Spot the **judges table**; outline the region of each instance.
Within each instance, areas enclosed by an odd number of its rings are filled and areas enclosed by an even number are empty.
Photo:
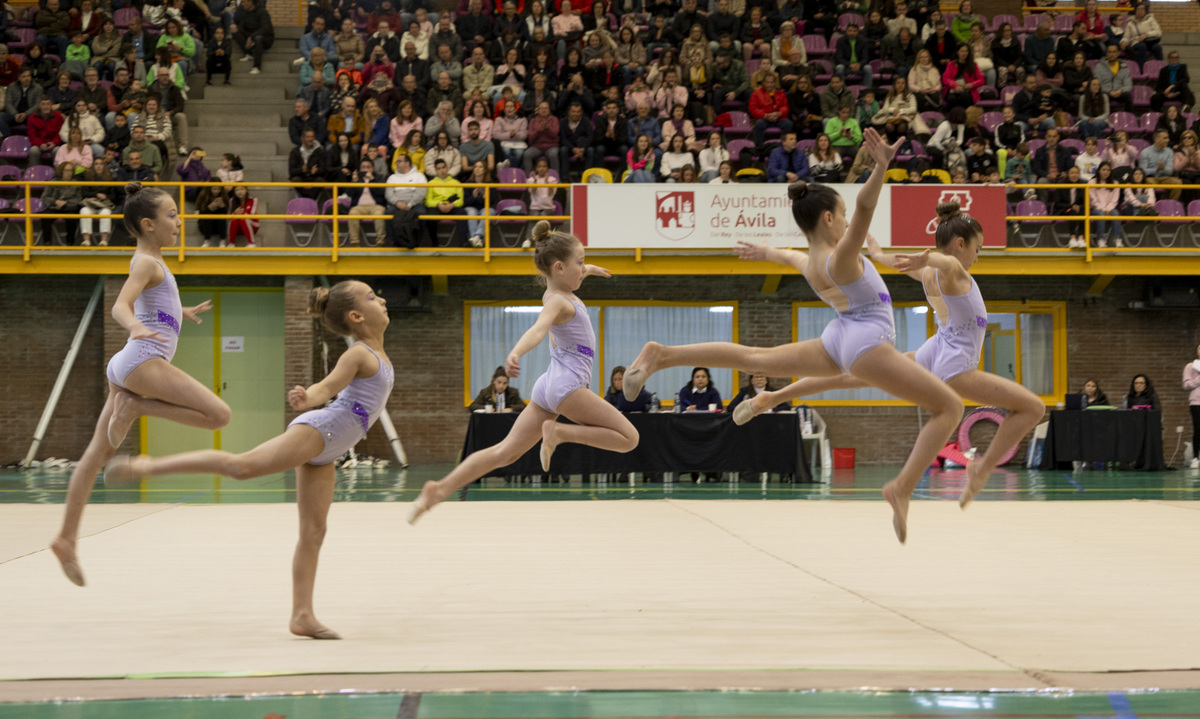
[[[560,444],[552,457],[551,474],[659,473],[698,472],[735,472],[793,474],[801,482],[812,482],[801,439],[800,415],[793,413],[765,414],[740,427],[735,425],[729,413],[688,412],[625,415],[641,435],[638,447],[627,453],[616,453],[578,444]],[[499,443],[508,433],[518,416],[514,413],[471,413],[462,453],[463,459],[473,453]],[[514,463],[492,471],[487,476],[517,476],[545,474],[540,466],[539,443]]]
[[[1060,463],[1081,462],[1120,462],[1121,468],[1147,471],[1157,471],[1166,469],[1163,453],[1161,411],[1131,410],[1056,410],[1051,412],[1040,469],[1056,469]]]

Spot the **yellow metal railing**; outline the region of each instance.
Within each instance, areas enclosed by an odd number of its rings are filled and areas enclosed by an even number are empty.
[[[1200,184],[1108,184],[1104,185],[1088,184],[1046,184],[1013,184],[1015,189],[1053,189],[1074,188],[1082,190],[1082,201],[1083,215],[1040,215],[1034,216],[1020,215],[1006,216],[1007,221],[1059,221],[1082,222],[1084,226],[1085,251],[1084,260],[1091,263],[1094,249],[1091,240],[1091,222],[1102,221],[1162,222],[1173,223],[1200,222],[1200,218],[1186,215],[1180,216],[1137,215],[1133,216],[1119,215],[1092,215],[1091,210],[1090,190],[1101,189],[1112,189],[1123,190],[1133,188],[1145,188],[1155,190],[1157,199],[1159,194],[1191,189],[1200,189]],[[1176,248],[1111,247],[1102,249],[1106,252],[1148,251],[1161,252],[1169,252]],[[1061,248],[1010,248],[1005,249],[1015,252],[1030,252],[1055,251]],[[1184,250],[1196,251],[1200,248],[1178,248]]]
[[[405,184],[369,183],[210,182],[155,181],[143,185],[178,189],[179,218],[182,222],[177,253],[180,262],[185,261],[188,252],[204,252],[222,248],[187,247],[187,220],[307,220],[330,223],[331,235],[330,259],[336,263],[340,252],[357,252],[376,249],[369,247],[349,248],[339,247],[340,221],[371,221],[388,215],[356,215],[352,218],[344,212],[340,202],[334,201],[331,206],[332,214],[203,214],[185,211],[185,190],[207,186],[252,187],[318,188],[332,191],[331,199],[339,197],[343,188],[357,187],[390,188],[484,188],[484,215],[445,215],[429,213],[419,215],[419,220],[445,220],[459,222],[475,220],[484,222],[483,248],[465,248],[443,247],[421,248],[412,251],[433,250],[439,253],[461,251],[472,252],[482,250],[485,263],[490,261],[492,251],[509,252],[524,251],[519,248],[498,248],[491,245],[491,226],[494,221],[571,221],[571,215],[524,215],[495,213],[491,201],[492,190],[571,188],[570,183],[463,183],[452,185],[441,183],[417,183]],[[108,215],[44,212],[31,212],[32,188],[60,184],[113,187],[120,185],[120,181],[82,181],[66,183],[51,181],[22,181],[0,181],[0,189],[18,187],[23,189],[24,207],[21,211],[7,214],[7,218],[18,217],[23,220],[25,235],[23,258],[29,263],[35,248],[41,251],[87,250],[91,251],[128,250],[128,247],[39,246],[34,244],[33,220],[38,219],[97,219],[122,220],[124,215],[116,212]],[[269,247],[271,251],[312,251],[326,248],[288,247]]]

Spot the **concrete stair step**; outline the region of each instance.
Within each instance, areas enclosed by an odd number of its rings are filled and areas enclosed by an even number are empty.
[[[207,104],[196,108],[203,108],[203,112],[195,119],[193,127],[204,128],[242,128],[250,124],[256,127],[282,128],[287,126],[280,114],[254,114],[251,121],[245,116],[231,115],[223,113],[209,111]],[[189,123],[193,122],[193,118],[189,114]]]
[[[224,153],[229,152],[243,157],[253,155],[272,154],[278,152],[277,140],[258,142],[244,142],[228,139],[238,137],[237,132],[229,132],[221,136],[225,139],[219,139],[209,142],[208,147],[212,147],[214,152]],[[192,139],[189,132],[189,139],[195,144],[201,144]],[[287,144],[286,135],[282,140]]]
[[[194,123],[193,117],[197,118],[207,115],[221,115],[233,118],[240,117],[244,119],[246,124],[251,125],[256,124],[258,116],[270,116],[274,115],[290,117],[294,112],[294,99],[280,98],[250,103],[243,100],[206,100],[188,108],[189,116],[189,123]]]
[[[262,147],[278,149],[277,145],[281,142],[288,143],[288,138],[286,132],[283,128],[277,127],[273,128],[247,124],[243,124],[236,128],[213,128],[197,127],[189,130],[189,139],[194,142],[206,143],[211,146],[232,140],[241,143],[261,143]],[[252,154],[262,155],[267,153],[260,151]]]
[[[285,88],[280,86],[264,87],[240,87],[236,84],[231,87],[219,86],[203,88],[203,94],[205,99],[234,102],[241,102],[247,105],[257,105],[262,101],[285,100],[287,96]]]

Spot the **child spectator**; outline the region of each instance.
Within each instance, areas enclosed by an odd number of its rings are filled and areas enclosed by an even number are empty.
[[[232,41],[226,34],[223,27],[218,26],[214,29],[213,34],[206,44],[207,55],[206,66],[206,86],[212,86],[212,76],[217,73],[223,73],[225,77],[224,86],[230,86],[231,71]]]
[[[226,186],[206,186],[201,189],[196,199],[196,211],[201,217],[198,221],[199,230],[203,239],[202,247],[211,247],[215,242],[222,246],[227,246],[227,237],[226,220],[214,218],[205,218],[204,215],[226,214],[229,199]]]
[[[235,219],[230,222],[228,244],[235,247],[238,235],[243,235],[247,238],[246,247],[253,247],[255,235],[259,226],[259,220],[249,217],[255,214],[258,203],[257,199],[250,197],[248,188],[244,186],[237,186],[233,190],[230,202],[230,214],[246,216],[246,219]]]

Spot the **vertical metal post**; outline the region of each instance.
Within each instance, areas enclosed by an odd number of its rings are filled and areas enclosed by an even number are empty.
[[[184,213],[185,203],[185,194],[184,187],[181,183],[178,188],[179,192],[178,204],[181,221],[178,251],[178,259],[181,263],[185,261],[185,247],[186,217]]]
[[[490,185],[484,187],[485,193],[484,222],[484,263],[490,262],[490,234],[491,222],[489,218],[491,217],[490,208]]]
[[[24,211],[26,238],[23,260],[26,262],[30,261],[31,249],[34,241],[33,222],[31,212],[31,186],[29,182],[26,182],[24,189],[25,200]]]
[[[339,214],[340,206],[338,201],[339,195],[339,185],[333,184],[333,208],[331,237],[332,247],[332,254],[331,258],[333,262],[338,262],[339,231]]]
[[[1092,261],[1091,225],[1090,192],[1087,192],[1086,185],[1082,191],[1084,196],[1085,240],[1085,261],[1088,262]]]

